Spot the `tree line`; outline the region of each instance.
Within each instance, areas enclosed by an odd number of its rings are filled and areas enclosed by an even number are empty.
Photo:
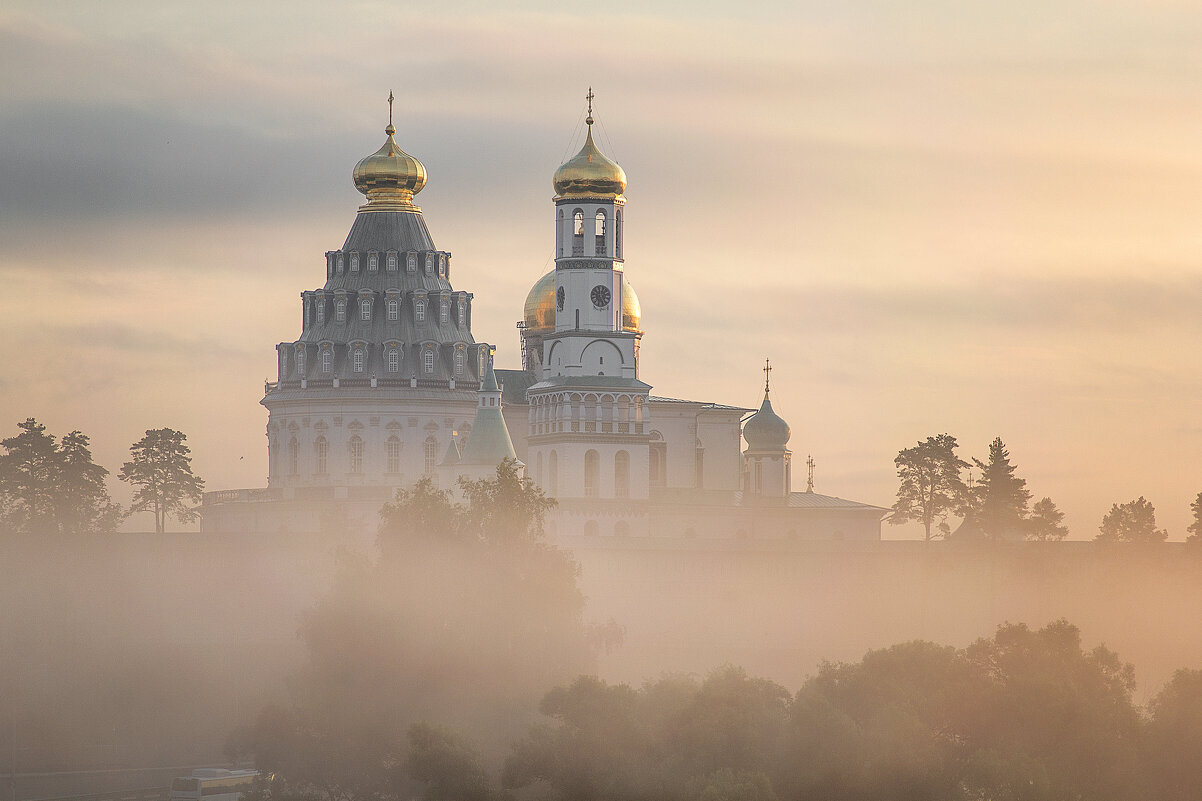
[[[122,465],[117,478],[132,485],[135,493],[128,510],[111,500],[105,483],[110,471],[94,462],[88,436],[75,429],[59,439],[33,417],[17,425],[21,432],[0,442],[0,530],[21,534],[87,535],[113,532],[130,515],[144,511],[154,512],[156,533],[164,533],[168,515],[183,523],[194,521],[198,515],[194,505],[200,503],[204,482],[192,472],[190,451],[184,433],[168,428],[146,430],[144,436],[130,446],[130,459]]]
[[[925,540],[941,539],[1000,541],[1010,540],[1061,541],[1069,534],[1063,514],[1049,496],[1032,503],[1032,493],[1026,488],[1026,480],[1020,477],[1000,436],[990,443],[987,460],[964,461],[957,454],[957,438],[945,432],[928,438],[900,451],[894,461],[899,482],[896,500],[887,519],[893,524],[916,522],[923,524]],[[1102,519],[1095,542],[1156,543],[1167,539],[1167,531],[1157,526],[1154,506],[1142,496],[1132,501],[1114,504]],[[1202,546],[1202,491],[1190,506],[1193,517],[1186,542]],[[951,519],[956,516],[962,521],[953,529]],[[979,476],[973,479],[971,469],[979,470]]]

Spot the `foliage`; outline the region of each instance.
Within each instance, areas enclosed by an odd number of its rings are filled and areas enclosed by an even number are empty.
[[[1144,751],[1148,783],[1155,791],[1147,795],[1168,801],[1195,801],[1202,796],[1202,670],[1179,670],[1151,703]]]
[[[1136,500],[1121,504],[1114,504],[1111,509],[1104,517],[1100,526],[1100,532],[1094,541],[1105,542],[1155,543],[1164,541],[1167,537],[1167,531],[1157,528],[1154,506],[1141,496]]]
[[[5,451],[0,457],[0,515],[5,529],[21,533],[81,534],[113,531],[123,518],[122,509],[111,501],[104,483],[109,471],[93,462],[88,437],[78,430],[69,432],[60,442],[32,417],[17,425],[22,433],[0,441]]]
[[[1024,532],[1030,497],[1025,480],[1015,475],[1015,466],[1011,464],[1009,454],[999,436],[990,443],[988,462],[973,458],[973,462],[981,471],[981,477],[970,492],[974,521],[982,534],[993,541],[1021,538]]]
[[[640,801],[703,801],[795,799],[799,801],[969,801],[973,799],[1132,801],[1143,796],[1137,781],[1140,717],[1132,702],[1133,670],[1104,648],[1083,651],[1078,630],[1062,620],[1035,631],[1016,623],[1000,626],[995,635],[961,650],[920,641],[871,652],[855,664],[824,664],[792,698],[777,685],[726,667],[700,682],[672,676],[636,689],[586,677],[546,694],[541,709],[552,721],[531,728],[506,763],[502,782],[513,789],[545,784],[557,799],[591,801],[620,797]]]
[[[408,732],[410,748],[406,766],[409,776],[426,784],[425,801],[488,801],[496,795],[492,787],[490,778],[477,751],[462,736],[451,730],[423,722],[411,726]]]
[[[478,801],[491,795],[482,759],[495,757],[527,725],[545,688],[590,668],[592,662],[582,618],[584,600],[576,583],[578,567],[565,553],[544,542],[541,519],[551,502],[509,462],[500,465],[494,478],[462,484],[463,503],[425,478],[401,492],[381,512],[378,559],[343,553],[332,590],[303,617],[301,633],[309,658],[297,680],[294,706],[275,728],[260,728],[251,745],[260,769],[274,769],[288,787],[333,797],[336,792],[360,798],[408,798],[414,795],[413,779],[425,782],[431,801]],[[444,725],[470,732],[481,748],[482,756]]]
[[[894,525],[912,521],[922,522],[924,528],[924,539],[929,541],[936,535],[932,531],[933,527],[944,534],[948,532],[947,515],[963,507],[968,492],[961,477],[961,470],[969,465],[955,455],[956,437],[944,433],[919,442],[913,447],[901,450],[895,460],[899,482],[898,494],[889,519]]]
[[[144,437],[130,447],[131,459],[122,466],[118,478],[131,484],[135,489],[131,513],[149,510],[154,512],[156,533],[164,533],[167,515],[173,516],[181,523],[192,522],[199,515],[189,503],[198,504],[201,500],[204,482],[192,473],[190,450],[185,443],[186,437],[183,433],[169,428],[146,430]]]
[[[1191,504],[1190,508],[1192,513],[1193,519],[1187,530],[1190,533],[1185,542],[1195,545],[1202,545],[1202,492],[1200,492],[1197,497]]]
[[[1061,541],[1068,535],[1068,528],[1063,523],[1064,513],[1060,511],[1049,497],[1044,497],[1033,505],[1030,516],[1027,521],[1027,530],[1026,539],[1034,541]]]

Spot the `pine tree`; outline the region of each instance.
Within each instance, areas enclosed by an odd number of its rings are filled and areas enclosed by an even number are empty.
[[[1062,524],[1064,513],[1060,511],[1049,497],[1045,497],[1034,504],[1028,523],[1027,539],[1034,541],[1061,541],[1068,535],[1068,527]]]
[[[946,516],[963,506],[967,490],[959,473],[969,465],[954,454],[957,444],[955,437],[945,433],[920,441],[913,447],[901,450],[895,460],[899,482],[897,497],[889,519],[893,525],[916,520],[924,525],[924,538],[927,542],[933,539],[932,527],[943,534],[947,533]]]
[[[1190,507],[1193,514],[1193,521],[1187,529],[1190,533],[1186,540],[1186,542],[1192,545],[1202,545],[1202,492],[1200,492]]]
[[[169,514],[182,523],[193,521],[200,515],[188,503],[198,504],[202,497],[204,481],[192,474],[190,450],[185,443],[187,437],[181,432],[167,428],[146,431],[143,438],[131,446],[131,460],[122,466],[119,478],[132,484],[136,489],[130,512],[150,510],[154,512],[156,533],[164,533],[166,519]]]
[[[972,460],[983,473],[973,489],[975,519],[985,537],[993,540],[1016,539],[1023,537],[1031,494],[1026,488],[1026,480],[1014,475],[1016,467],[1010,463],[1009,454],[999,436],[990,443],[988,462]]]

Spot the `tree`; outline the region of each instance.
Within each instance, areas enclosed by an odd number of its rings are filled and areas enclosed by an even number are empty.
[[[122,509],[111,501],[104,483],[109,471],[93,462],[88,437],[77,430],[67,434],[60,442],[32,417],[17,426],[23,431],[18,435],[0,442],[6,453],[0,455],[0,509],[4,523],[10,530],[26,533],[93,533],[113,531],[123,518]]]
[[[938,524],[938,530],[945,535],[948,530],[946,522],[947,515],[963,507],[967,492],[960,473],[969,464],[954,455],[957,444],[955,437],[945,433],[918,442],[916,446],[901,450],[895,460],[899,482],[897,497],[889,519],[894,525],[912,521],[922,522],[924,528],[924,539],[929,542],[935,535],[931,529]]]
[[[1154,507],[1141,495],[1137,500],[1121,504],[1114,504],[1111,509],[1104,517],[1100,526],[1100,534],[1094,539],[1098,542],[1119,542],[1148,543],[1163,542],[1167,537],[1167,530],[1157,529]]]
[[[1061,541],[1068,535],[1068,528],[1062,522],[1065,514],[1059,510],[1050,498],[1044,497],[1033,505],[1030,517],[1027,521],[1027,532],[1026,539],[1034,541]]]
[[[150,510],[154,512],[156,533],[164,534],[167,515],[173,516],[181,523],[191,522],[199,516],[196,510],[187,504],[198,504],[202,496],[204,482],[192,473],[190,450],[185,443],[186,437],[183,433],[169,428],[146,430],[144,437],[130,447],[131,459],[122,466],[118,477],[136,487],[130,513]]]
[[[1148,795],[1166,801],[1195,801],[1202,796],[1202,670],[1179,670],[1149,705],[1150,714],[1146,732],[1145,752],[1147,783],[1157,791]]]
[[[408,799],[416,795],[415,779],[427,783],[427,797],[441,801],[479,801],[491,792],[473,749],[444,725],[470,733],[484,758],[497,758],[525,727],[545,689],[590,669],[593,663],[583,620],[584,599],[577,584],[578,567],[567,553],[545,543],[541,517],[551,503],[535,485],[519,476],[514,462],[500,464],[493,478],[465,483],[462,503],[427,478],[400,492],[381,511],[378,558],[344,553],[331,590],[302,617],[301,635],[308,657],[296,680],[293,706],[286,716],[275,715],[254,748],[259,769],[273,770],[292,792],[342,798]]]
[[[1186,530],[1190,533],[1186,540],[1186,542],[1192,545],[1202,545],[1202,492],[1200,492],[1190,507],[1193,514],[1193,521]]]
[[[981,471],[981,477],[971,491],[973,514],[976,523],[985,537],[992,540],[1021,538],[1030,499],[1025,480],[1014,475],[1016,467],[1010,463],[1009,454],[999,436],[990,443],[988,462],[973,458],[973,462]]]

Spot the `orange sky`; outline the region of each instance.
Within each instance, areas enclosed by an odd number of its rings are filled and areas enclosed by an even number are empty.
[[[561,4],[397,3],[230,5],[8,2],[0,14],[0,333],[0,433],[33,415],[59,434],[78,427],[92,436],[96,458],[114,472],[146,427],[184,429],[209,489],[263,485],[266,471],[262,382],[275,368],[274,344],[299,335],[299,293],[324,281],[324,252],[341,245],[360,199],[349,181],[352,165],[382,142],[388,90],[397,93],[398,143],[425,163],[431,179],[419,199],[438,245],[454,253],[454,286],[475,292],[475,336],[498,345],[502,365],[517,364],[516,322],[528,287],[550,266],[552,171],[578,147],[586,87],[596,90],[600,146],[628,172],[627,272],[644,305],[643,376],[658,394],[755,406],[764,356],[774,360],[774,406],[792,424],[794,453],[817,460],[817,491],[889,506],[896,487],[891,460],[899,449],[943,430],[959,436],[964,456],[984,456],[991,438],[1001,435],[1036,498],[1049,495],[1067,512],[1073,538],[1091,538],[1110,504],[1147,496],[1173,540],[1184,538],[1190,503],[1201,489],[1202,179],[1202,10],[1175,2],[1008,3],[988,10],[947,3],[760,4],[738,16],[724,4],[666,3],[564,12]]]

